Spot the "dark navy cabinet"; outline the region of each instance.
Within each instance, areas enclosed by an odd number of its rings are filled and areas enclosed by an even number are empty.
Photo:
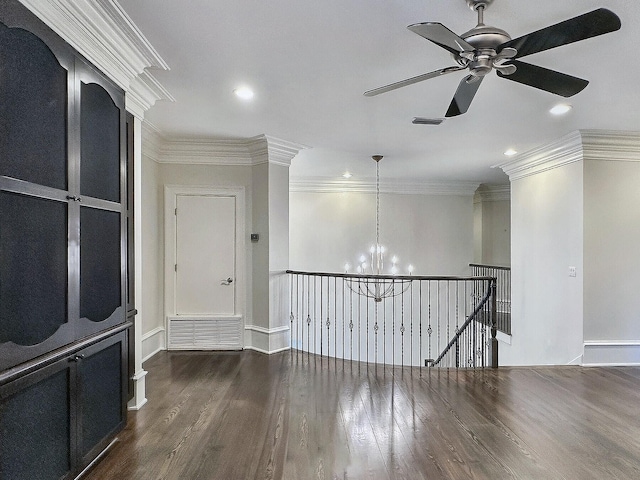
[[[0,479],[72,478],[106,446],[126,421],[126,401],[129,395],[128,373],[130,322],[134,308],[132,291],[127,282],[134,261],[127,237],[132,235],[131,182],[126,182],[133,134],[124,106],[124,92],[15,0],[0,1]]]

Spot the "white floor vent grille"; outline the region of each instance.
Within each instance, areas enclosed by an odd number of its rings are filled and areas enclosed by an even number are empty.
[[[242,317],[238,316],[219,317],[201,316],[173,316],[168,318],[168,350],[235,350],[243,348],[242,327]]]

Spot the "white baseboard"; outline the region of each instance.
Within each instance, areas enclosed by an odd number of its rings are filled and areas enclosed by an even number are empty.
[[[142,361],[143,363],[161,350],[166,350],[166,344],[165,327],[158,327],[142,335]]]
[[[289,325],[269,329],[254,325],[245,325],[244,348],[267,354],[272,354],[290,349]],[[142,362],[147,360],[160,351],[166,350],[166,340],[165,329],[162,327],[158,327],[142,335]]]
[[[266,328],[254,325],[245,325],[245,349],[255,350],[262,353],[271,354],[290,349],[290,343],[289,332],[290,328],[288,325],[274,328]]]
[[[584,341],[584,347],[583,366],[640,366],[640,341]]]

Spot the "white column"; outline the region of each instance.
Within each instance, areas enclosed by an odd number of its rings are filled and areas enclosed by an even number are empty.
[[[135,365],[133,378],[134,382],[134,396],[127,407],[131,410],[139,410],[146,402],[145,377],[147,373],[142,367],[142,320],[144,312],[142,301],[142,285],[143,281],[142,270],[142,120],[135,115],[134,120],[134,234],[135,277],[134,284],[137,313],[134,320]]]

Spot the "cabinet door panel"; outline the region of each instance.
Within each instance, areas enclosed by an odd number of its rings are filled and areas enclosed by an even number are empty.
[[[124,354],[126,346],[126,336],[124,332],[82,352],[84,357],[78,365],[79,419],[79,449],[81,458],[90,458],[100,450],[105,447],[104,442],[124,425],[126,419],[125,400],[126,389],[125,376],[126,358]]]
[[[0,175],[7,176],[60,189],[67,190],[67,70],[62,67],[46,44],[30,32],[19,28],[8,28],[0,22]]]
[[[102,86],[92,83],[86,84],[81,82],[81,150],[80,183],[81,194],[120,203],[120,110],[113,101],[110,95]]]
[[[67,288],[68,284],[67,267],[67,203],[60,202],[0,191],[0,255],[3,263],[0,272],[0,343],[11,341],[17,345],[29,346],[41,343],[55,333],[61,325],[67,322]]]
[[[81,240],[80,255],[80,317],[95,322],[102,322],[111,316],[117,308],[122,306],[122,279],[120,214],[116,212],[103,210],[82,206],[80,216],[80,236]]]
[[[71,470],[72,447],[70,438],[72,407],[69,395],[71,372],[67,366],[68,362],[64,360],[45,369],[32,376],[38,378],[24,378],[16,382],[19,386],[8,384],[0,388],[0,478],[16,480],[57,480],[65,477]]]

